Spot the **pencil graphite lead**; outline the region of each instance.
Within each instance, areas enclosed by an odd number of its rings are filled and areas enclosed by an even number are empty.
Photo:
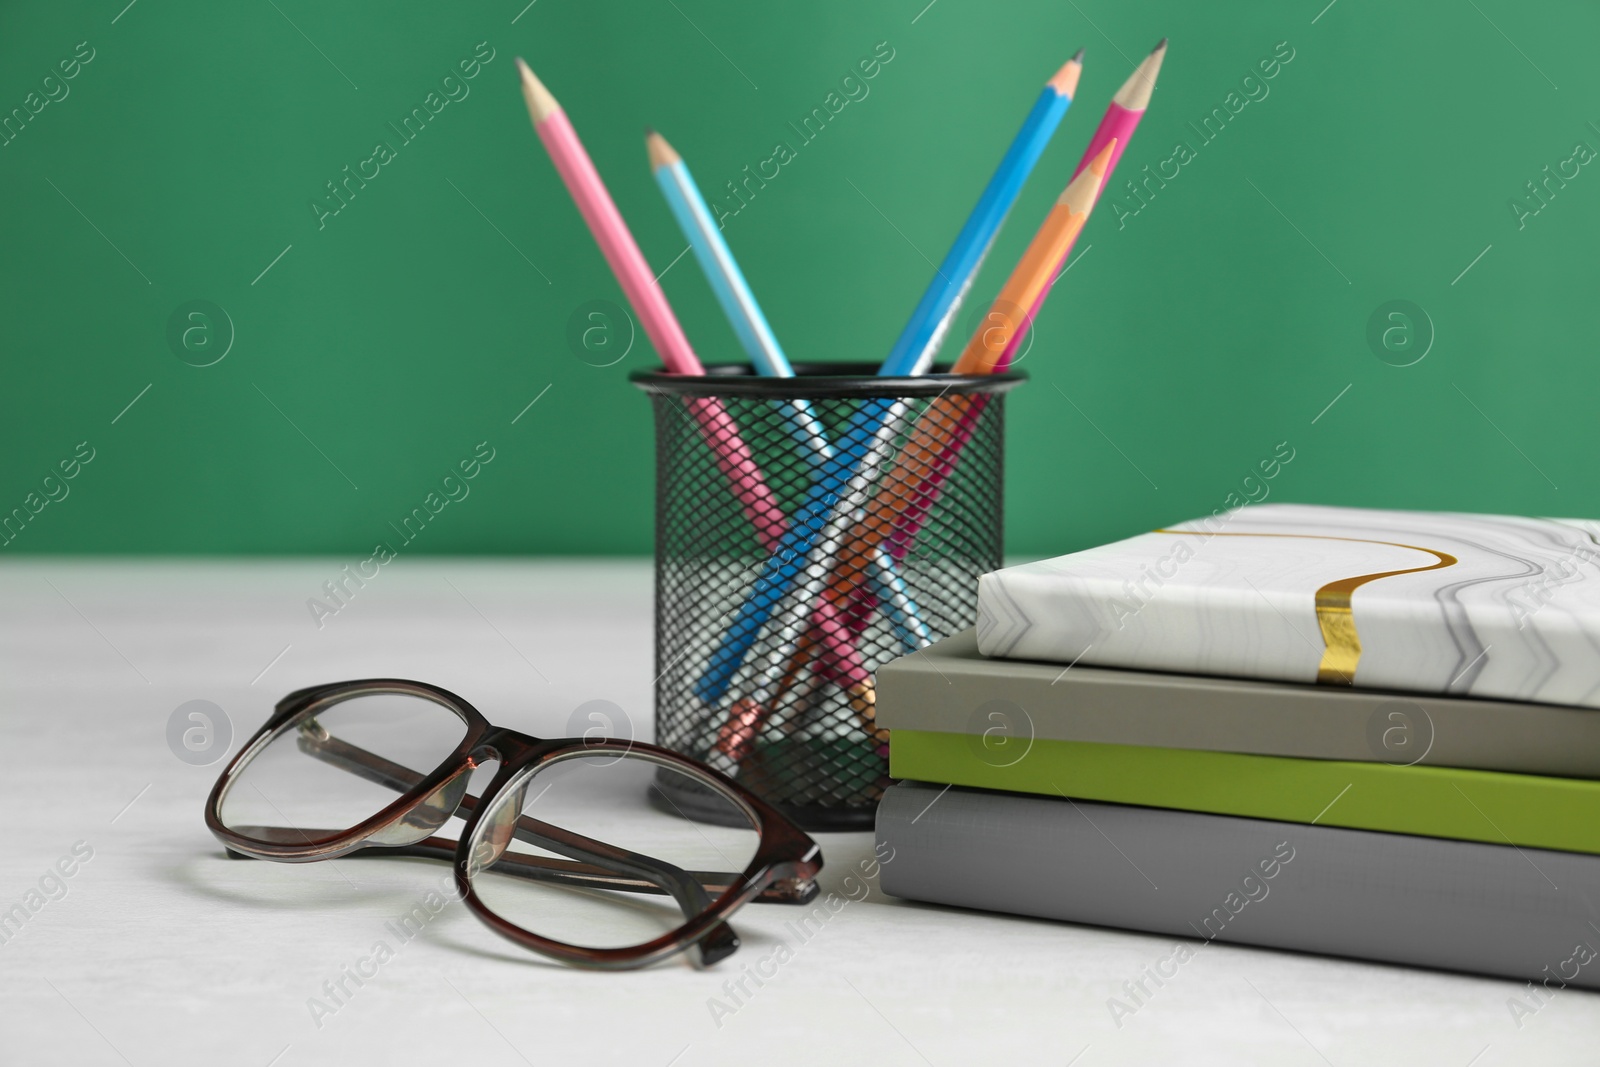
[[[1085,49],[1081,47],[1071,58],[1070,60],[1081,63],[1085,53]]]

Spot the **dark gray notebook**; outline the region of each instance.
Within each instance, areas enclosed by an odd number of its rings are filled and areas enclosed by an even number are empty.
[[[998,730],[1007,736],[1353,761],[1446,766],[1567,777],[1600,778],[1600,710],[1549,705],[1093,667],[986,658],[979,653],[971,630],[884,665],[876,673],[876,713],[879,724],[892,729],[979,734]]]
[[[903,782],[887,790],[876,815],[883,891],[921,901],[1176,936],[1478,973],[1560,986],[1600,989],[1600,856],[956,788]]]

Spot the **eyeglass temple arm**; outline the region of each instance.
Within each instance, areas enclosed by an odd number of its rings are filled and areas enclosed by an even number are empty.
[[[384,787],[402,793],[414,787],[424,777],[417,772],[329,734],[314,718],[300,726],[299,745],[304,753]],[[665,879],[685,876],[679,868],[651,858],[632,854],[644,863],[659,865],[654,877],[623,869],[610,876],[615,882],[605,887],[621,891],[667,892]],[[520,855],[514,864],[525,871],[542,865],[549,869],[547,880],[594,886],[597,879],[608,877],[604,868],[596,867],[580,876],[562,861]],[[753,899],[758,902],[804,904],[814,898],[818,890],[814,882],[787,879],[765,888]],[[521,815],[513,835],[524,842],[550,848],[545,839],[549,825]],[[736,882],[739,874],[724,872],[694,872],[689,881],[719,895]],[[588,843],[579,855],[565,848],[553,849],[576,859],[605,860],[595,852],[610,847],[575,834],[570,836],[575,846]],[[465,794],[458,810],[466,814],[475,810],[480,798]],[[393,854],[398,850],[386,846],[383,851]],[[508,853],[497,862],[506,863],[510,857]],[[704,909],[703,903],[693,914]]]
[[[641,878],[634,878],[607,868],[584,863],[508,852],[496,861],[493,869],[499,874],[532,880],[554,882],[576,887],[668,895],[658,883]],[[404,857],[453,862],[459,842],[443,837],[430,837],[410,845],[363,846],[342,858],[383,858]],[[754,898],[755,902],[768,903],[803,904],[816,897],[817,889],[814,883],[807,883],[803,891],[771,889]],[[689,871],[689,875],[702,885],[711,896],[719,896],[732,885],[726,873]],[[296,842],[334,835],[336,831],[329,829],[302,829],[291,837]],[[282,828],[261,826],[238,827],[257,838],[269,838]],[[228,849],[229,858],[248,859],[253,857]]]
[[[557,882],[575,887],[665,895],[665,890],[657,883],[641,878],[634,878],[607,868],[585,863],[507,852],[492,867],[496,873],[530,880]],[[364,848],[350,854],[351,858],[397,856],[453,861],[458,842],[442,837],[430,837],[411,845]],[[689,871],[690,875],[714,897],[726,891],[732,884],[724,873]]]
[[[627,852],[521,815],[512,833],[517,839],[579,859],[612,865],[619,873],[654,884],[674,897],[687,919],[703,913],[711,902],[703,886],[674,864]],[[299,724],[299,749],[316,758],[397,792],[406,792],[422,781],[424,775],[331,735],[314,717]],[[457,812],[474,812],[480,802],[478,797],[464,794]]]

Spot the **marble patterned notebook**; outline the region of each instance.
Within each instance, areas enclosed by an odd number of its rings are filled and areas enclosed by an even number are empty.
[[[986,656],[1600,707],[1600,522],[1275,504],[1251,506],[1135,536],[1120,542],[984,575],[979,592],[978,645]]]

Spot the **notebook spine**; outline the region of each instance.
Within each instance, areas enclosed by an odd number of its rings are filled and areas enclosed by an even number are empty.
[[[1179,939],[1185,959],[1218,941],[1500,976],[1552,990],[1568,986],[1600,990],[1600,857],[1511,847],[1050,798],[902,783],[888,790],[878,811],[877,834],[884,893],[921,901],[1168,935]]]

